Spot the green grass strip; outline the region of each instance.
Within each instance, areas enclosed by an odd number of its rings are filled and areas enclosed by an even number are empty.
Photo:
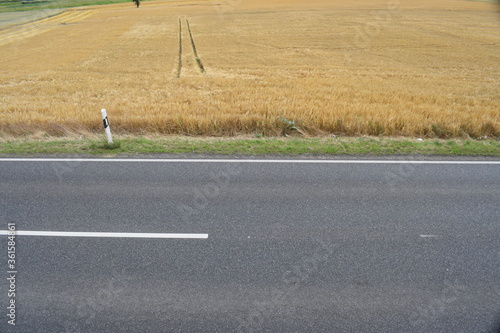
[[[150,154],[187,154],[185,153],[224,155],[287,155],[291,156],[306,155],[409,155],[417,154],[424,155],[459,156],[500,156],[500,140],[440,140],[436,139],[420,141],[413,139],[365,138],[226,138],[161,137],[155,138],[125,137],[115,137],[115,144],[111,148],[104,140],[94,139],[75,139],[49,138],[41,140],[25,139],[3,139],[0,143],[0,156],[42,154],[78,154],[89,155]]]

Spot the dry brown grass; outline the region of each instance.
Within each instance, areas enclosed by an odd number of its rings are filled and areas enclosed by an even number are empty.
[[[100,108],[107,108],[113,132],[125,134],[154,134],[229,135],[259,133],[280,136],[287,127],[278,117],[294,120],[296,125],[309,136],[326,134],[407,136],[472,137],[500,135],[500,54],[499,17],[494,4],[456,0],[388,1],[321,0],[310,1],[286,0],[166,1],[144,2],[138,10],[133,3],[76,9],[37,23],[0,31],[0,135],[23,135],[42,131],[52,135],[101,131]],[[194,56],[185,18],[188,18],[194,41],[205,71],[201,73]],[[182,66],[179,79],[179,17],[182,18]]]

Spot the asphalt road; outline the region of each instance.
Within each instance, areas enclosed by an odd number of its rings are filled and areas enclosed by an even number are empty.
[[[434,164],[324,163],[256,163],[24,161],[17,162],[0,160],[0,230],[8,230],[8,222],[20,231],[112,232],[141,233],[207,233],[208,239],[91,238],[17,235],[15,239],[15,297],[9,296],[7,235],[0,236],[0,254],[3,270],[0,286],[0,332],[399,332],[494,332],[500,320],[500,164]],[[15,298],[15,326],[8,323],[9,302]]]

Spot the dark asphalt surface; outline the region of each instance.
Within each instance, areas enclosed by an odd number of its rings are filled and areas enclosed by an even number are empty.
[[[399,332],[494,332],[500,321],[500,165],[325,164],[165,163],[29,162],[0,162],[0,229],[7,230],[7,222],[15,222],[17,230],[190,233],[209,233],[209,239],[113,239],[16,236],[16,326],[8,325],[7,236],[0,236],[0,254],[3,270],[0,287],[0,332]]]

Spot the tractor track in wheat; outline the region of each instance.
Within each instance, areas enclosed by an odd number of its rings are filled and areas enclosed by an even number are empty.
[[[180,17],[178,21],[179,23],[179,38],[178,36],[179,42],[178,63],[176,78],[180,78],[182,70],[182,21]]]
[[[205,73],[205,69],[201,60],[198,54],[191,29],[190,26],[189,21],[186,17],[186,24],[187,26],[190,39],[193,53],[197,64],[199,68],[201,73]]]

